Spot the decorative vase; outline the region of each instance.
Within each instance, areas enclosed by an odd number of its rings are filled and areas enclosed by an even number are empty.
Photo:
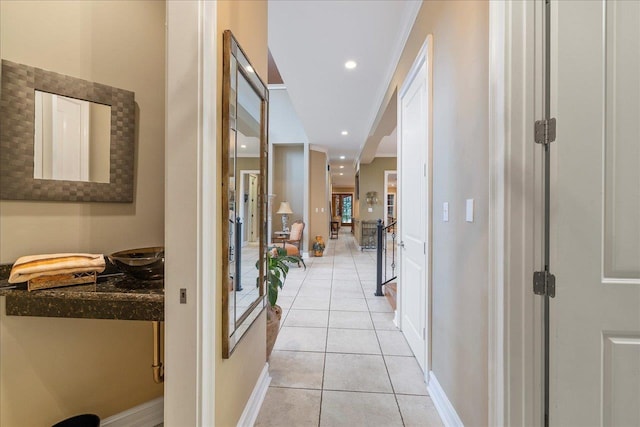
[[[267,358],[268,360],[275,344],[277,337],[279,331],[282,314],[282,310],[280,306],[274,305],[273,307],[269,306],[267,309]]]
[[[325,246],[325,244],[322,236],[320,235],[316,235],[318,236],[315,236],[316,241],[313,246],[314,254],[315,257],[322,257]]]

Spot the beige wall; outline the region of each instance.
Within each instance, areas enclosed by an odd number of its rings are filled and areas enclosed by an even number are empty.
[[[237,157],[237,167],[238,171],[249,170],[260,170],[260,157]]]
[[[136,185],[135,202],[129,204],[0,201],[0,262],[7,263],[24,254],[75,251],[107,253],[122,249],[163,244],[164,162],[164,2],[131,1],[127,2],[68,2],[46,1],[23,2],[3,1],[0,5],[0,55],[5,59],[134,91],[138,111],[135,172]],[[147,322],[7,317],[3,307],[0,319],[0,422],[1,426],[50,425],[63,418],[82,412],[93,412],[104,418],[161,395],[164,386],[154,384],[151,376],[152,348],[151,324]]]
[[[360,197],[358,202],[359,206],[359,220],[371,220],[384,219],[386,215],[385,212],[385,203],[384,199],[385,187],[385,171],[397,170],[397,159],[394,157],[377,157],[369,164],[360,164]],[[366,201],[366,194],[371,191],[377,191],[378,203],[373,206],[373,212],[368,212],[369,206]]]
[[[215,425],[223,427],[236,426],[266,361],[266,318],[263,312],[239,343],[229,359],[222,359],[220,351],[216,356]],[[217,13],[218,37],[218,52],[222,52],[222,34],[225,29],[231,29],[259,76],[266,82],[267,70],[267,1],[219,1]],[[218,54],[218,94],[222,94],[222,55]],[[218,294],[225,292],[223,280],[220,276],[221,266],[220,256],[216,264],[218,275]],[[218,128],[217,139],[221,142],[221,97],[218,96]],[[222,310],[221,301],[216,301],[216,321],[219,325]],[[217,349],[221,349],[222,332],[219,326],[216,331],[217,337]],[[222,248],[218,246],[218,253],[223,253]],[[222,145],[218,144],[218,156]],[[219,216],[217,223],[221,224]]]
[[[355,192],[355,188],[353,186],[343,187],[337,186],[333,186],[332,189],[332,193],[353,193]]]
[[[310,203],[309,210],[309,242],[314,243],[316,235],[321,235],[326,241],[329,237],[329,229],[330,213],[329,209],[330,203],[330,198],[328,192],[328,186],[327,157],[326,153],[314,150],[310,150],[309,161],[309,199]]]
[[[401,85],[427,35],[433,34],[433,221],[432,296],[432,370],[465,425],[488,425],[487,335],[488,203],[488,57],[488,1],[424,1],[385,97],[385,103],[394,98],[394,93]],[[475,198],[475,218],[473,223],[465,223],[464,208],[466,198]],[[442,223],[440,214],[443,202],[449,202],[450,222]]]
[[[282,144],[273,146],[273,185],[272,190],[275,195],[272,205],[272,226],[274,231],[281,231],[281,215],[275,213],[278,209],[282,201],[289,201],[293,214],[289,216],[289,224],[296,220],[303,220],[304,210],[304,174],[305,170],[304,151],[304,145],[300,144],[296,144],[288,145]],[[308,233],[308,223],[304,232],[306,237]]]

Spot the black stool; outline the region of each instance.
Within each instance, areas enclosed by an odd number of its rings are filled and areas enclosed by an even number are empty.
[[[97,415],[93,414],[82,414],[64,420],[55,424],[51,427],[100,427],[100,419]]]

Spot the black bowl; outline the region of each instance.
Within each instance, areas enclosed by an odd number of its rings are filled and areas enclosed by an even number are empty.
[[[117,252],[107,256],[113,264],[117,266],[120,271],[134,278],[141,280],[160,280],[164,278],[164,247],[154,247],[133,249]]]

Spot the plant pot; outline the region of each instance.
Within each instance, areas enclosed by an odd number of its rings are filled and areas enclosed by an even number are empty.
[[[325,246],[325,244],[322,236],[321,235],[317,235],[316,237],[315,235],[315,241],[316,240],[312,247],[313,251],[315,257],[322,257]]]
[[[282,315],[282,310],[280,306],[276,305],[272,307],[268,305],[267,310],[267,358],[268,360],[275,344],[280,327],[280,323]]]

